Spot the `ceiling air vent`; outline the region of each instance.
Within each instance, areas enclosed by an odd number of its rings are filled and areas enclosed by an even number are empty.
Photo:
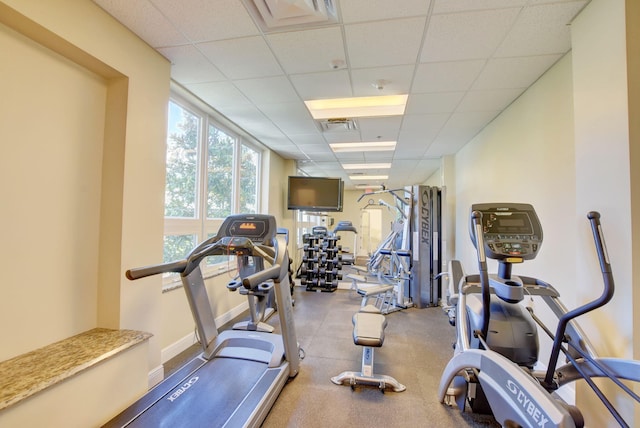
[[[356,123],[353,119],[347,118],[332,118],[318,121],[320,128],[322,132],[339,132],[354,131],[358,129]]]
[[[304,27],[326,25],[338,22],[336,9],[335,0],[242,0],[254,19],[264,32],[274,31],[288,29],[292,27]]]

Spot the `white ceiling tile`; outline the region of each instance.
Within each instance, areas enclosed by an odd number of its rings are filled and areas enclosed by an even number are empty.
[[[564,53],[571,49],[570,30],[569,23],[583,7],[586,2],[580,0],[579,2],[547,4],[524,8],[518,18],[514,27],[494,55],[497,57],[506,57]]]
[[[271,122],[266,121],[262,112],[253,106],[228,106],[218,109],[219,112],[234,123],[249,132],[248,128],[253,124],[268,124]]]
[[[434,143],[440,141],[468,141],[472,138],[498,115],[500,111],[483,111],[479,112],[464,112],[454,113],[441,130]]]
[[[346,70],[338,70],[329,72],[306,74],[294,75],[290,76],[292,83],[296,89],[302,100],[349,97],[353,96],[349,76]]]
[[[466,91],[469,89],[481,71],[487,60],[472,60],[470,61],[463,61],[420,64],[417,69],[412,89],[412,93]]]
[[[358,142],[362,141],[359,130],[352,131],[330,132],[323,132],[322,134],[324,138],[327,143],[337,143],[354,142]]]
[[[358,123],[360,130],[361,137],[363,141],[396,141],[398,137],[399,132],[402,121],[402,116],[390,116],[392,117],[369,118],[359,118]]]
[[[351,74],[353,85],[353,90],[354,96],[368,96],[385,95],[408,94],[410,90],[411,84],[413,77],[415,65],[400,65],[402,66],[380,67],[352,70]],[[382,86],[382,89],[377,89],[376,86],[379,82]]]
[[[336,157],[340,163],[359,162],[364,162],[365,160],[364,156],[364,152],[340,152],[335,154]]]
[[[305,105],[302,101],[291,101],[293,102],[268,104],[261,104],[259,108],[265,115],[267,117],[274,121],[283,120],[307,120],[312,118],[312,117]]]
[[[520,8],[503,9],[439,15],[434,15],[430,21],[420,59],[421,62],[432,62],[474,59],[490,57],[502,41],[518,15]]]
[[[436,133],[444,126],[451,115],[450,113],[441,113],[437,114],[405,115],[403,120],[402,129],[400,135],[402,137],[406,133],[429,135]]]
[[[424,154],[427,149],[431,143],[431,141],[423,141],[419,140],[411,144],[407,144],[402,146],[397,146],[394,155],[396,159],[420,159]]]
[[[254,79],[238,80],[233,82],[251,101],[257,105],[290,102],[299,101],[298,96],[286,77],[282,76],[270,77]]]
[[[229,82],[213,82],[209,83],[199,83],[187,84],[184,86],[193,93],[197,94],[204,101],[216,109],[220,110],[226,107],[243,106],[241,105],[250,106],[250,102],[234,85]]]
[[[528,0],[448,0],[434,0],[433,14],[437,14],[475,10],[494,9],[514,7],[524,6]]]
[[[147,43],[154,48],[170,46],[186,45],[189,41],[183,34],[179,32],[155,6],[146,0],[133,2],[130,0],[94,0],[95,3],[106,10],[120,22],[135,33]]]
[[[454,111],[461,100],[465,96],[465,92],[460,91],[458,92],[420,93],[410,94],[405,112],[406,115],[421,114],[449,113]]]
[[[336,160],[355,162],[394,160],[386,185],[398,187],[423,181],[440,166],[433,157],[454,153],[470,140],[506,106],[570,49],[567,24],[588,0],[403,0],[395,3],[385,0],[336,0],[342,24],[262,34],[247,13],[245,3],[235,0],[93,0],[173,62],[172,78],[284,158],[297,160],[316,175],[347,176]],[[322,133],[304,105],[302,100],[399,93],[410,94],[404,118],[357,119],[357,130]],[[396,152],[358,152],[333,154],[327,143],[370,140],[378,138],[397,139]],[[345,60],[337,69],[330,69],[331,60]],[[371,84],[384,80],[382,91]]]
[[[174,25],[180,31],[187,36],[190,41],[195,43],[205,41],[219,40],[254,35],[258,35],[259,31],[241,2],[236,0],[183,0],[179,1],[171,0],[150,0]]]
[[[219,41],[200,43],[195,46],[208,58],[208,60],[230,79],[241,79],[281,75],[284,73],[262,37],[256,36]],[[258,68],[256,62],[261,65]]]
[[[282,120],[274,121],[274,124],[279,128],[286,134],[292,137],[299,134],[309,134],[315,132],[320,133],[317,125],[315,121],[311,119],[306,120]]]
[[[418,17],[368,23],[344,25],[350,66],[354,68],[376,67],[406,64],[412,64],[416,62],[422,40],[422,35],[425,24],[425,18]]]
[[[226,80],[224,75],[213,65],[192,45],[185,45],[185,46],[161,48],[157,50],[171,61],[171,77],[175,80],[184,84],[222,81]]]
[[[332,60],[340,60],[346,62],[342,32],[338,26],[314,29],[310,30],[270,34],[266,36],[275,55],[287,74],[294,74],[325,71],[332,69],[331,64]]]
[[[502,110],[510,104],[524,91],[521,87],[516,89],[500,89],[481,91],[469,91],[460,103],[457,110],[458,112],[481,111],[495,111]]]
[[[325,142],[321,144],[300,144],[299,146],[305,153],[310,155],[317,154],[330,154],[334,161],[335,157],[332,150],[330,148]]]
[[[383,162],[393,162],[394,151],[368,151],[364,153],[365,163],[369,163],[374,162],[374,163]]]
[[[487,64],[473,85],[472,90],[492,89],[526,88],[536,81],[545,71],[559,59],[563,55],[544,55],[542,56],[512,58],[498,58],[489,60]]]
[[[433,158],[437,158],[448,155],[453,155],[465,146],[469,140],[461,139],[444,138],[433,142],[426,152],[425,151],[424,157]]]
[[[430,0],[407,0],[392,2],[385,0],[344,0],[339,3],[342,19],[345,24],[349,23],[380,20],[426,15],[428,12],[430,4]]]
[[[307,145],[323,145],[330,150],[328,145],[326,141],[320,133],[316,132],[309,134],[299,134],[291,137],[291,140],[300,147],[304,147]]]

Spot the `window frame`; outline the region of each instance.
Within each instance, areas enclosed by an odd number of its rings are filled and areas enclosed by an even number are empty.
[[[200,121],[197,141],[196,212],[194,218],[178,217],[164,217],[164,225],[163,236],[180,235],[196,235],[196,245],[216,233],[225,218],[209,218],[206,205],[209,179],[208,162],[209,128],[213,126],[233,139],[232,184],[230,214],[237,214],[240,208],[242,151],[244,147],[255,152],[257,156],[256,164],[255,213],[261,212],[261,201],[260,192],[263,187],[262,178],[262,164],[264,160],[265,148],[261,144],[232,122],[203,102],[190,95],[187,91],[172,84],[169,100],[167,104],[167,142],[169,138],[170,103],[174,103],[181,108],[198,117]],[[235,260],[229,259],[228,261],[202,266],[203,275],[207,278],[223,274],[236,269]],[[175,273],[163,276],[163,291],[168,291],[182,286],[180,279]]]

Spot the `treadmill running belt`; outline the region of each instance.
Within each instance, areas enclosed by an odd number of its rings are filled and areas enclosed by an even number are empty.
[[[186,378],[181,384],[169,392],[153,406],[133,421],[130,426],[137,427],[221,427],[232,415],[245,398],[259,381],[267,368],[266,364],[253,361],[222,358],[218,358],[209,362]]]

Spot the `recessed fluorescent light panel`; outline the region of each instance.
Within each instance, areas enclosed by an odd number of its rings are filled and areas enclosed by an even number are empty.
[[[328,99],[304,101],[313,118],[317,120],[321,119],[338,118],[371,117],[404,115],[408,95],[390,95],[388,96],[380,96]]]
[[[388,179],[388,175],[352,175],[348,177],[351,180],[384,180]]]
[[[352,170],[373,169],[387,169],[391,168],[391,163],[364,163],[362,164],[342,164],[343,169],[348,170]]]
[[[336,153],[341,152],[355,152],[378,151],[391,151],[395,150],[396,142],[394,141],[378,141],[374,142],[363,142],[341,143],[334,143],[330,144],[331,149]]]
[[[354,186],[356,189],[375,190],[379,190],[383,189],[383,186],[379,184],[358,184]]]

